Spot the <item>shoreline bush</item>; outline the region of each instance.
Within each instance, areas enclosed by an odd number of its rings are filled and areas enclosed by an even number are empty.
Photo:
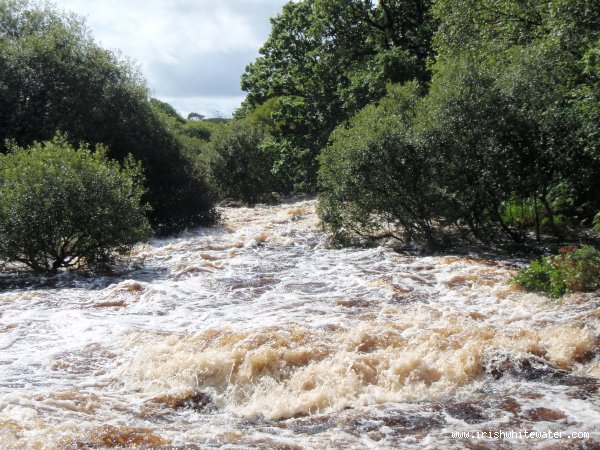
[[[210,190],[182,143],[152,106],[149,90],[137,65],[114,52],[103,48],[95,42],[83,18],[64,11],[46,1],[11,0],[0,2],[0,153],[6,152],[5,140],[14,140],[20,147],[52,139],[57,131],[67,133],[71,146],[83,142],[104,144],[108,149],[108,156],[122,162],[131,154],[144,167],[146,192],[143,199],[153,207],[147,216],[158,234],[175,232],[185,228],[213,223],[216,217]],[[194,128],[192,133],[202,134],[203,130]]]
[[[277,190],[277,181],[272,173],[274,158],[265,146],[267,136],[260,127],[248,124],[242,121],[236,121],[218,131],[203,156],[209,182],[219,199],[230,198],[240,199],[249,206],[269,199],[273,191]]]
[[[558,255],[547,257],[539,260],[535,260],[530,263],[530,267],[523,270],[511,279],[511,283],[519,285],[530,291],[540,292],[553,298],[558,298],[568,293],[577,292],[592,292],[600,289],[600,251],[592,246],[584,246],[580,248],[570,246],[561,248]]]
[[[10,153],[0,156],[0,258],[25,264],[37,273],[56,273],[61,270],[79,269],[85,267],[96,270],[109,269],[115,256],[127,254],[133,245],[150,237],[152,230],[146,217],[148,207],[141,202],[144,193],[141,165],[128,157],[122,165],[107,158],[105,147],[98,146],[93,153],[86,144],[74,149],[63,136],[57,136],[51,141],[36,143],[27,149],[10,144]]]

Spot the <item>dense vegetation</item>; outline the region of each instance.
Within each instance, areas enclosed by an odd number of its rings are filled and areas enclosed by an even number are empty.
[[[388,82],[405,82],[415,78],[424,82],[430,77],[425,65],[432,55],[431,40],[435,24],[430,12],[430,0],[384,0],[379,2],[350,0],[304,0],[286,4],[281,14],[272,20],[271,35],[260,50],[261,56],[247,68],[242,78],[242,88],[249,94],[236,116],[247,117],[263,124],[274,139],[271,146],[276,157],[275,172],[286,184],[288,190],[317,191],[317,156],[326,144],[333,129],[369,103],[383,96]]]
[[[22,146],[51,139],[57,131],[62,131],[75,146],[78,142],[100,143],[106,145],[110,157],[123,161],[130,154],[142,163],[145,175],[147,191],[144,198],[151,206],[149,216],[156,231],[163,232],[211,222],[214,218],[210,192],[183,145],[152,107],[146,86],[135,67],[112,52],[101,48],[93,40],[82,19],[59,11],[51,7],[30,3],[25,0],[1,0],[0,5],[0,152],[6,152],[5,139],[11,139]],[[201,130],[193,129],[189,133],[201,134]]]
[[[514,284],[518,284],[531,291],[540,292],[555,298],[560,297],[568,293],[577,291],[590,292],[600,289],[600,251],[590,246],[585,246],[580,248],[572,247],[565,247],[561,249],[558,255],[532,261],[529,268],[522,271],[510,281]]]
[[[437,218],[452,207],[452,201],[435,184],[436,168],[429,160],[414,130],[415,108],[420,96],[420,87],[415,81],[401,86],[391,86],[389,94],[378,103],[366,107],[350,120],[348,126],[340,127],[332,134],[332,143],[321,155],[321,179],[327,188],[320,200],[320,214],[338,243],[347,243],[353,236],[367,239],[371,236],[380,236],[379,231],[385,231],[387,236],[395,236],[400,239],[436,241],[438,233]]]
[[[2,0],[0,20],[0,141],[9,138],[22,147],[50,139],[60,130],[72,146],[80,142],[103,143],[110,157],[123,162],[131,154],[143,167],[150,222],[156,231],[170,231],[214,221],[213,200],[234,197],[250,204],[267,200],[275,193],[303,192],[319,193],[321,218],[337,244],[368,242],[384,237],[425,243],[440,249],[457,240],[526,242],[550,237],[558,241],[576,237],[581,229],[600,229],[600,0],[376,0],[301,0],[288,3],[272,22],[272,30],[257,59],[242,74],[242,88],[249,93],[232,120],[208,120],[193,112],[185,119],[170,105],[148,96],[148,90],[134,66],[95,44],[81,19],[45,6],[33,6],[25,0]]]
[[[106,159],[106,150],[100,146],[93,152],[85,146],[75,149],[62,136],[57,136],[52,141],[35,145],[26,149],[11,145],[8,155],[0,155],[0,259],[23,263],[38,272],[56,272],[63,268],[107,268],[116,254],[125,254],[136,243],[149,237],[151,229],[145,215],[146,209],[141,202],[143,191],[140,165],[127,158],[122,168],[118,163]]]
[[[374,231],[370,218],[385,217],[391,229],[418,230],[422,238],[439,245],[453,233],[467,234],[487,241],[501,233],[517,241],[524,241],[525,222],[513,217],[518,205],[527,205],[532,214],[530,224],[538,234],[546,232],[563,239],[571,227],[589,223],[600,206],[598,178],[600,171],[600,154],[597,147],[597,129],[590,124],[596,117],[588,97],[597,74],[591,77],[590,55],[597,50],[599,10],[586,1],[566,2],[473,2],[438,0],[432,11],[441,25],[433,39],[437,59],[432,66],[432,79],[421,98],[413,102],[410,123],[400,116],[389,124],[384,138],[392,141],[383,145],[375,127],[369,125],[369,112],[359,115],[339,133],[334,133],[324,155],[321,171],[324,217],[331,229],[338,234],[350,231],[368,235]],[[396,159],[386,157],[395,168],[386,181],[380,180],[382,164],[360,165],[356,158],[366,158],[367,145],[351,152],[345,137],[349,132],[376,141],[388,148],[392,146],[403,148],[405,152],[392,151]],[[331,168],[344,159],[349,161],[344,178],[331,176]],[[404,185],[408,180],[398,167],[406,164],[417,178],[412,187]],[[378,202],[365,201],[365,194],[375,192],[369,183],[379,185]],[[400,134],[394,132],[401,120],[407,131]],[[395,101],[391,97],[378,107],[390,110],[386,103]],[[366,192],[349,189],[353,184]]]
[[[438,248],[457,238],[491,241],[509,238],[518,242],[550,235],[562,241],[580,227],[591,227],[600,207],[600,105],[600,2],[596,0],[501,0],[369,1],[347,0],[303,0],[287,4],[273,23],[271,35],[241,80],[249,95],[237,115],[267,131],[274,160],[273,171],[288,189],[317,190],[320,194],[320,211],[326,227],[338,242],[368,241],[381,235],[426,242]]]
[[[249,125],[242,121],[238,121],[218,131],[213,138],[211,144],[204,149],[203,159],[210,185],[224,198],[235,198],[252,205],[259,201],[265,201],[269,192],[276,191],[278,186],[276,178],[272,173],[274,158],[266,144],[268,143],[265,134],[260,127]]]

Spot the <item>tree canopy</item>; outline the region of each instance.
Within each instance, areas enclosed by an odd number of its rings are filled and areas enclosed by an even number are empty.
[[[46,4],[31,3],[26,0],[5,0],[0,3],[0,149],[5,152],[4,139],[12,139],[23,146],[52,138],[56,131],[63,131],[73,145],[81,141],[107,145],[110,156],[122,161],[130,154],[142,163],[146,176],[147,193],[145,198],[152,206],[150,216],[156,229],[165,231],[210,222],[214,215],[207,187],[184,152],[182,146],[151,106],[147,87],[136,66],[113,52],[102,48],[95,43],[83,19],[60,11]]]
[[[151,221],[158,230],[173,230],[214,220],[213,198],[232,195],[252,204],[273,190],[319,192],[324,224],[341,243],[387,235],[445,245],[454,236],[490,241],[506,237],[525,242],[534,226],[537,239],[545,233],[562,240],[575,228],[599,223],[600,193],[600,0],[301,0],[287,3],[272,21],[272,30],[257,59],[246,67],[241,84],[248,95],[231,122],[225,119],[207,119],[193,112],[184,119],[171,105],[151,97],[135,65],[96,45],[80,18],[22,0],[6,0],[0,4],[0,139],[11,138],[20,146],[50,139],[57,130],[65,132],[72,146],[80,141],[106,144],[110,157],[123,161],[131,154],[144,168]]]
[[[353,0],[304,0],[286,4],[281,14],[272,20],[272,32],[260,51],[261,56],[247,67],[242,77],[242,89],[249,93],[237,116],[261,115],[261,120],[268,122],[277,144],[279,157],[275,167],[281,177],[289,178],[289,189],[312,190],[316,189],[317,156],[326,143],[332,130],[367,104],[383,96],[387,82],[404,82],[416,78],[424,83],[428,80],[427,61],[432,56],[431,39],[435,24],[430,13],[430,1],[382,0],[378,2]]]
[[[422,97],[411,105],[392,99],[399,88],[392,86],[378,106],[369,105],[333,132],[321,162],[322,216],[335,236],[376,234],[375,227],[395,222],[412,238],[418,230],[422,239],[441,242],[428,228],[455,233],[464,230],[482,240],[493,240],[500,232],[519,242],[525,238],[522,223],[512,217],[517,208],[531,210],[537,233],[546,232],[563,239],[572,227],[591,223],[593,215],[600,209],[600,153],[598,149],[598,44],[600,37],[600,5],[597,0],[564,0],[542,1],[498,0],[482,2],[473,0],[438,0],[431,5],[431,13],[439,27],[433,35],[435,58],[430,65],[431,79],[424,87]],[[393,103],[412,112],[407,116],[392,107]]]

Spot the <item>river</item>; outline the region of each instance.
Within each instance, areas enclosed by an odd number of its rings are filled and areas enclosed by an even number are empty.
[[[84,277],[65,274],[48,283],[36,278],[0,290],[0,449],[170,448],[281,449],[375,449],[600,448],[599,354],[600,297],[597,293],[572,295],[559,302],[522,291],[506,283],[518,266],[514,260],[460,256],[422,257],[404,255],[387,248],[329,250],[311,199],[270,207],[222,208],[223,224],[217,228],[199,229],[176,238],[157,240],[135,250],[132,262],[139,267],[124,277]],[[545,436],[509,437],[497,433],[564,432],[559,438]]]

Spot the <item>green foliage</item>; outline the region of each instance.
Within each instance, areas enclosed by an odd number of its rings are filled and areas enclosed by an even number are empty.
[[[600,212],[598,212],[595,216],[593,221],[594,227],[594,228],[596,231],[600,232]]]
[[[600,36],[595,44],[589,48],[582,58],[579,65],[581,82],[574,90],[574,104],[576,113],[582,118],[582,125],[580,135],[582,146],[587,155],[593,160],[596,167],[600,166],[600,129],[598,125],[600,121]],[[597,194],[600,190],[600,177],[588,169],[582,172],[588,187],[586,191],[590,192],[585,196],[589,208],[588,212],[592,213],[600,209],[600,198]]]
[[[267,150],[274,158],[273,174],[278,178],[279,184],[285,192],[298,191],[309,192],[315,189],[315,176],[318,166],[316,155],[325,141],[318,145],[310,141],[315,127],[319,122],[318,117],[313,117],[309,111],[310,107],[304,98],[297,96],[282,96],[273,98],[255,108],[244,120],[248,123],[260,127],[273,138],[266,142]]]
[[[141,205],[143,193],[141,167],[131,159],[127,159],[122,167],[116,162],[107,160],[105,148],[99,145],[93,153],[84,144],[75,150],[64,137],[58,136],[52,141],[35,144],[28,149],[12,146],[8,155],[0,155],[0,258],[23,263],[37,272],[56,272],[63,268],[79,268],[85,265],[93,268],[104,267],[111,261],[114,254],[126,254],[135,243],[147,239],[152,232],[145,214],[148,207]]]
[[[517,200],[513,199],[502,204],[500,212],[503,222],[509,226],[524,229],[536,227],[536,210],[534,202],[530,199],[525,199]],[[544,213],[538,205],[537,212],[538,219]]]
[[[199,139],[204,141],[208,141],[211,136],[209,129],[201,123],[195,121],[189,120],[181,129],[180,133],[186,136],[193,138]]]
[[[583,105],[573,101],[575,95],[582,95],[581,58],[597,38],[600,20],[596,0],[555,1],[551,2],[502,0],[481,3],[471,0],[441,0],[434,5],[434,12],[442,25],[433,39],[440,55],[433,69],[434,73],[423,128],[432,149],[437,148],[448,166],[445,188],[455,194],[480,235],[489,235],[489,219],[515,240],[523,238],[501,212],[510,199],[520,203],[534,200],[543,211],[539,216],[540,223],[553,235],[563,238],[569,227],[584,220],[598,205],[599,153],[590,150],[592,127],[586,125],[585,115],[576,109]],[[585,71],[593,71],[587,63]]]
[[[204,116],[194,113],[188,114],[188,119],[184,119],[175,109],[174,107],[166,102],[154,98],[150,98],[150,105],[167,127],[171,131],[179,138],[184,137],[194,138],[204,142],[208,141],[212,135],[204,120]],[[196,142],[199,147],[201,143]]]
[[[568,184],[564,183],[558,185],[549,192],[548,197],[548,202],[553,213],[552,219],[548,214],[543,205],[537,199],[533,198],[518,199],[514,198],[501,204],[500,212],[502,221],[508,226],[523,230],[537,228],[538,231],[548,234],[553,234],[558,228],[564,236],[579,225],[575,222],[579,215],[579,211],[574,206],[574,195]]]
[[[101,48],[93,40],[83,20],[42,4],[17,0],[3,0],[0,4],[0,153],[8,150],[2,146],[5,139],[14,139],[20,146],[51,139],[58,130],[67,133],[72,145],[81,142],[102,143],[109,148],[110,157],[123,161],[130,153],[142,163],[146,177],[146,200],[153,206],[149,216],[157,231],[168,231],[209,222],[215,217],[206,184],[193,169],[193,165],[183,146],[168,128],[149,100],[148,90],[136,66],[118,57],[115,53]]]
[[[273,138],[265,144],[275,159],[273,170],[286,190],[315,189],[316,160],[320,161],[321,214],[327,227],[341,243],[356,235],[365,240],[385,229],[394,236],[402,228],[405,239],[422,239],[438,243],[445,240],[447,232],[467,232],[481,240],[496,240],[505,235],[518,242],[526,239],[528,228],[563,239],[572,228],[588,222],[600,206],[600,152],[598,148],[600,0],[497,0],[482,2],[475,0],[404,1],[304,0],[288,3],[272,23],[272,31],[257,60],[248,66],[241,85],[249,94],[237,115],[268,131]],[[392,98],[405,88],[393,88],[385,98],[388,83],[405,84],[413,79],[427,91],[422,99],[415,96],[403,112],[391,106]]]
[[[232,198],[239,199],[248,204],[254,204],[278,187],[272,174],[273,162],[273,156],[264,147],[266,136],[259,127],[242,122],[233,122],[216,135],[204,155],[204,161],[210,182],[220,198]]]
[[[150,103],[151,107],[160,115],[163,116],[163,121],[167,117],[173,120],[175,123],[184,124],[187,122],[180,115],[173,106],[168,103],[155,98],[151,98]]]
[[[320,158],[321,164],[320,178],[323,190],[320,199],[320,214],[335,241],[343,243],[357,237],[368,240],[384,232],[393,236],[399,228],[403,230],[405,240],[424,240],[433,245],[438,245],[442,239],[436,218],[451,206],[449,201],[435,183],[436,169],[412,128],[420,89],[417,83],[412,82],[402,86],[391,86],[389,94],[376,105],[369,105],[352,118],[348,127],[340,126],[333,134],[331,144],[324,151]]]
[[[511,284],[517,284],[523,286],[525,289],[536,292],[542,292],[550,295],[554,295],[552,278],[557,278],[557,272],[550,263],[548,258],[531,261],[529,268],[523,270],[511,280]],[[561,282],[561,290],[563,286]]]
[[[598,100],[597,46],[600,20],[596,0],[555,0],[551,2],[506,0],[483,2],[472,0],[439,0],[432,9],[441,26],[433,38],[439,56],[431,67],[433,75],[427,94],[405,110],[413,111],[409,121],[383,99],[380,106],[368,106],[331,136],[331,144],[321,159],[321,174],[325,191],[322,197],[322,217],[335,237],[345,231],[360,235],[370,234],[382,224],[391,229],[403,229],[410,238],[438,241],[445,228],[469,232],[481,240],[500,239],[503,233],[518,242],[526,239],[525,229],[535,226],[537,230],[563,239],[572,227],[588,222],[599,207],[600,153],[597,148]]]
[[[280,156],[275,165],[278,175],[294,190],[314,191],[316,187],[317,158],[334,128],[345,121],[367,104],[384,96],[387,82],[404,82],[416,78],[425,83],[429,77],[425,64],[431,55],[431,38],[435,25],[429,12],[430,0],[383,0],[378,2],[353,0],[303,0],[286,4],[281,14],[272,20],[272,31],[267,41],[260,50],[261,56],[247,67],[242,79],[242,89],[249,93],[237,116],[248,117],[257,109],[262,122],[274,139],[275,154]]]
[[[190,160],[194,161],[203,150],[210,138],[212,133],[210,129],[203,120],[199,119],[200,115],[191,112],[192,119],[185,119],[176,111],[174,107],[166,102],[154,98],[150,98],[150,104],[152,109],[160,119],[163,124],[176,139],[185,154]]]
[[[600,5],[598,0],[554,0],[550,1],[536,0],[493,0],[482,2],[478,0],[439,0],[434,3],[433,12],[440,22],[440,27],[434,38],[435,46],[439,53],[445,56],[455,57],[460,54],[469,53],[486,58],[492,58],[510,48],[527,46],[544,41],[553,43],[572,54],[580,54],[597,40],[600,17]]]
[[[431,156],[432,161],[440,163],[444,168],[438,171],[436,182],[455,202],[455,212],[471,230],[475,234],[483,239],[493,237],[495,233],[494,223],[499,222],[501,203],[511,196],[518,181],[511,177],[517,163],[515,156],[519,154],[517,137],[522,134],[523,125],[512,113],[514,109],[510,103],[493,85],[493,79],[484,72],[479,71],[467,61],[454,61],[438,68],[429,93],[419,106],[416,128]]]
[[[510,281],[514,284],[518,284],[531,291],[540,292],[556,298],[572,292],[590,292],[600,289],[600,251],[590,246],[585,246],[580,248],[572,247],[566,247],[562,248],[559,255],[544,258],[536,261],[532,261],[529,268],[523,270]]]
[[[195,112],[190,112],[187,117],[187,120],[192,121],[197,121],[201,120],[205,118],[205,116]]]

